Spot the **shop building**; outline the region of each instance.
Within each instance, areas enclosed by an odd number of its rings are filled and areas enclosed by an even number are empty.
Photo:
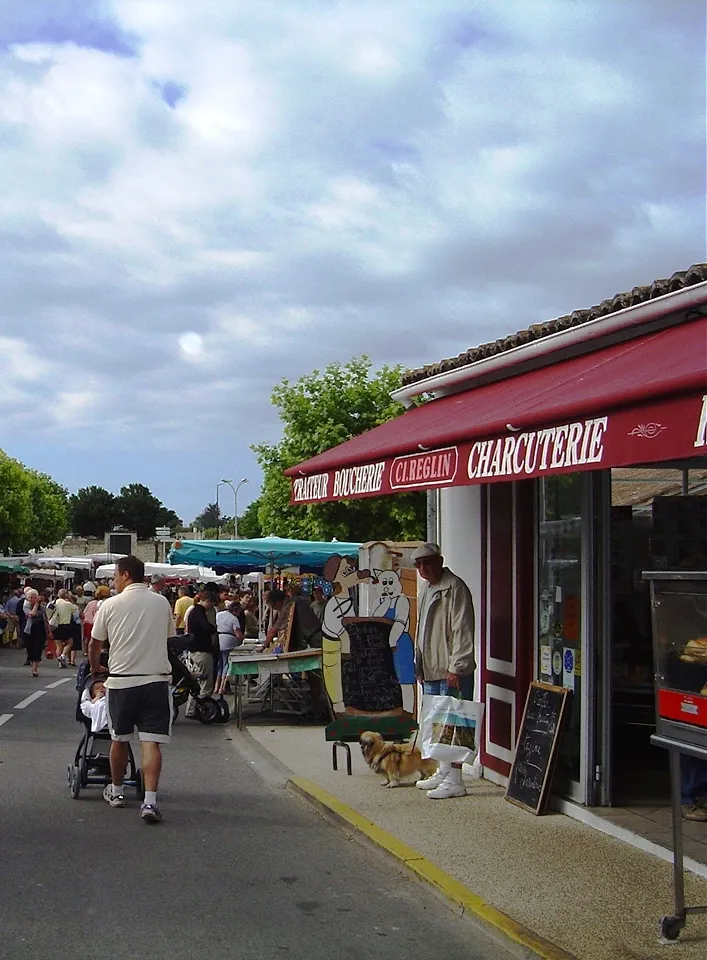
[[[292,503],[308,503],[421,490],[432,491],[432,534],[441,543],[447,564],[470,584],[477,608],[477,691],[487,706],[482,756],[487,777],[503,783],[508,775],[529,683],[536,678],[571,688],[573,694],[555,784],[558,799],[592,807],[668,800],[667,757],[650,747],[654,712],[649,590],[640,577],[643,570],[707,566],[707,264],[702,264],[572,314],[409,373],[395,396],[411,408],[399,417],[291,469]]]

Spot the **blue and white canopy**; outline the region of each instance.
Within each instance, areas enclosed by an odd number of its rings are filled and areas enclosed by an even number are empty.
[[[337,554],[357,557],[360,543],[333,541],[309,541],[275,537],[235,540],[182,540],[169,551],[168,559],[170,564],[195,564],[206,565],[218,570],[249,570],[278,568],[296,566],[314,569],[323,567],[329,557]]]

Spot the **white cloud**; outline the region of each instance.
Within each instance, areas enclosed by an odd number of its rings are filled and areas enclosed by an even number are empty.
[[[38,466],[72,484],[144,481],[189,520],[212,496],[209,478],[251,472],[250,496],[259,489],[249,443],[277,438],[277,419],[268,398],[275,383],[366,351],[375,361],[418,365],[670,273],[704,257],[704,94],[694,64],[704,57],[692,3],[625,3],[438,0],[251,2],[243,0],[112,0],[102,33],[117,38],[98,49],[67,4],[28,5],[27,26],[0,49],[0,252],[0,345],[8,370],[0,440],[22,459],[16,427],[30,425],[49,441],[34,451]],[[204,453],[197,479],[173,469],[187,426],[197,428]],[[30,41],[40,6],[65,28],[55,43],[44,28]],[[62,438],[86,450],[86,456],[53,462],[51,444]]]

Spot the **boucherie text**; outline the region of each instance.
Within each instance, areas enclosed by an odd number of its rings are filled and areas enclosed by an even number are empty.
[[[333,472],[333,489],[331,495],[332,499],[336,499],[375,493],[381,491],[385,461],[337,470]],[[293,483],[293,502],[301,502],[327,500],[329,493],[330,473],[323,473],[301,478],[296,478]]]

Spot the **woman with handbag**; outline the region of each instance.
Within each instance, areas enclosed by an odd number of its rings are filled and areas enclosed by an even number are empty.
[[[38,670],[44,648],[51,633],[45,609],[37,590],[33,589],[27,592],[24,604],[24,611],[26,618],[24,633],[25,647],[31,668],[31,674],[34,678],[39,676]]]

